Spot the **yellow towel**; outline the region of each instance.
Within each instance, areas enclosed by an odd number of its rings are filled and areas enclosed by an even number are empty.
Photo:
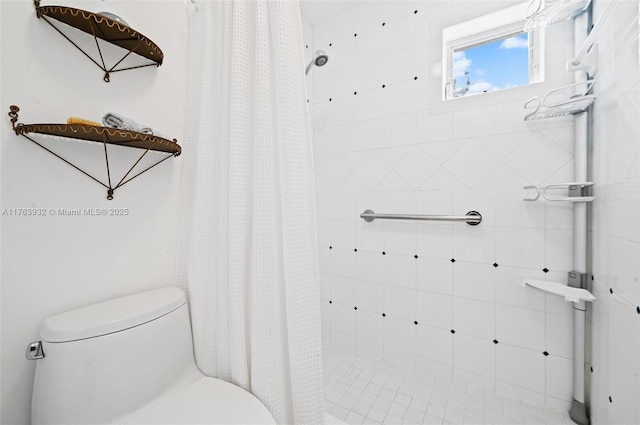
[[[75,117],[69,117],[67,120],[67,124],[78,124],[83,125],[98,126],[102,126],[102,124],[97,122],[92,121],[81,118]]]

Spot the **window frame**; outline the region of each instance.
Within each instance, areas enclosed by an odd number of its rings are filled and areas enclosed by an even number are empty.
[[[527,3],[523,3],[448,27],[443,29],[442,54],[442,101],[465,98],[469,96],[454,96],[452,91],[454,79],[453,74],[453,67],[454,55],[456,51],[465,50],[487,43],[519,34],[524,32],[525,16],[527,12]],[[525,87],[532,84],[544,81],[544,31],[538,30],[528,33],[529,81],[528,85],[509,88]],[[487,94],[491,92],[477,94]]]

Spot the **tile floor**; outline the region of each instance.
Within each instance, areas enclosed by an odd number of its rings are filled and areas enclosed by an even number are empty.
[[[457,384],[334,346],[326,346],[324,352],[325,412],[349,424],[380,424],[389,425],[412,424],[517,424],[574,425],[567,413],[543,408],[500,395],[492,391]]]

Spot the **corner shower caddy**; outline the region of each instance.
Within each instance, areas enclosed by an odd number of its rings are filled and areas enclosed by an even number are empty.
[[[587,145],[589,136],[588,116],[581,113],[588,111],[596,96],[590,93],[595,83],[594,76],[597,70],[597,47],[595,43],[603,23],[609,16],[617,0],[612,0],[594,27],[589,24],[590,0],[552,0],[543,8],[543,0],[531,0],[529,7],[530,12],[524,30],[529,31],[563,21],[574,20],[574,49],[575,57],[567,62],[566,71],[576,72],[573,84],[550,91],[541,98],[535,97],[526,102],[524,106],[529,111],[524,117],[525,121],[574,115],[574,182],[553,184],[545,187],[525,186],[525,191],[530,191],[523,201],[537,201],[541,196],[548,201],[561,201],[573,203],[573,270],[567,273],[567,283],[523,279],[522,284],[563,298],[572,303],[573,317],[573,344],[574,348],[573,371],[573,398],[569,413],[570,418],[579,425],[588,425],[590,421],[586,410],[585,373],[587,364],[586,351],[586,318],[587,302],[594,302],[595,298],[588,290],[588,260],[587,237],[588,205],[596,199],[589,190],[595,183],[588,181],[590,177],[588,161],[589,150]],[[547,190],[568,189],[568,196],[551,195]]]
[[[110,73],[152,66],[159,67],[163,61],[163,53],[159,47],[147,37],[131,28],[115,15],[104,12],[96,13],[64,6],[40,6],[40,0],[34,0],[37,18],[41,18],[50,25],[61,35],[88,58],[105,73],[103,79],[106,83],[110,81]],[[92,57],[73,41],[56,26],[52,23],[51,19],[56,20],[93,36],[100,59],[100,63]],[[125,54],[110,67],[106,66],[98,38],[126,50]],[[149,60],[151,63],[123,68],[117,68],[132,52]]]
[[[107,199],[112,200],[114,191],[159,164],[170,158],[179,156],[182,150],[176,139],[172,141],[153,135],[131,131],[99,126],[76,124],[26,124],[18,123],[18,114],[20,107],[12,105],[8,114],[11,119],[12,128],[17,135],[22,136],[89,177],[107,189]],[[32,133],[103,143],[107,177],[107,184],[51,150],[28,135]],[[107,145],[115,145],[143,149],[144,151],[116,185],[112,184]],[[168,154],[163,158],[141,171],[130,177],[129,176],[135,168],[149,151],[155,151]]]

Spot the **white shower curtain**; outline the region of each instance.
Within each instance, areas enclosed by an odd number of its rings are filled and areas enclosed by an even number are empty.
[[[323,424],[322,370],[318,274],[312,153],[306,99],[300,14],[297,1],[237,1],[198,1],[190,17],[190,50],[186,132],[182,157],[184,194],[177,284],[189,293],[196,359],[199,367],[205,374],[232,382],[250,391],[262,401],[280,424]]]

